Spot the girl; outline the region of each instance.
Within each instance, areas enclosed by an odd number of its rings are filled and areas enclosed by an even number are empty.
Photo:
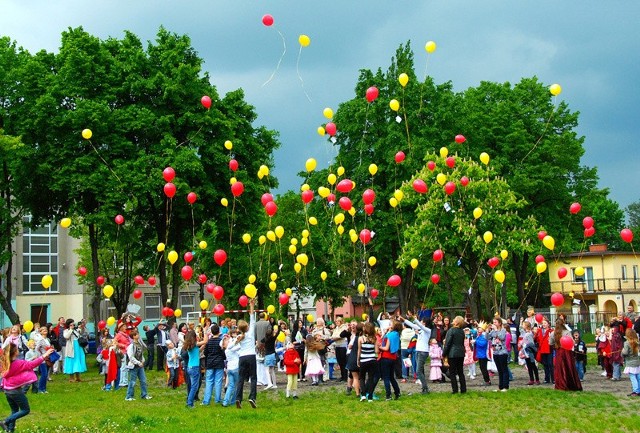
[[[352,336],[349,342],[346,367],[349,371],[351,378],[352,387],[355,391],[359,399],[361,391],[360,386],[360,380],[358,360],[358,355],[360,340],[362,333],[363,327],[362,323],[355,323],[355,332]]]
[[[361,396],[360,401],[368,400],[369,402],[373,401],[374,385],[374,380],[377,374],[378,364],[377,360],[379,349],[377,342],[375,327],[371,322],[366,322],[363,328],[363,334],[359,339],[357,360],[359,369],[360,377],[365,384]]]
[[[544,382],[547,384],[551,383],[554,379],[553,360],[553,353],[549,343],[549,338],[553,331],[550,327],[550,323],[545,319],[542,320],[542,329],[539,330],[536,335],[536,341],[538,348],[538,352],[537,359],[543,364],[544,370]]]
[[[623,347],[623,342],[621,333],[618,326],[611,326],[611,354],[610,361],[612,364],[612,381],[619,381],[621,377],[621,367],[623,363],[623,358],[621,354]]]
[[[236,344],[237,338],[237,331],[235,328],[231,328],[228,334],[223,335],[222,347],[225,352],[226,361],[227,386],[225,396],[222,405],[225,407],[235,403],[236,399],[236,385],[239,379],[239,355],[240,345]]]
[[[319,351],[325,348],[325,343],[319,334],[315,336],[308,334],[306,338],[306,349],[304,362],[306,366],[306,370],[305,372],[306,376],[310,377],[312,386],[318,386],[320,377],[324,374],[321,357]]]
[[[256,318],[254,310],[255,298],[252,298],[249,303],[250,307],[249,311],[250,321],[249,323],[243,320],[238,321],[237,327],[239,334],[235,343],[241,347],[238,351],[239,359],[239,374],[238,383],[236,387],[236,407],[241,410],[242,404],[244,382],[250,379],[250,383],[249,402],[253,409],[257,408],[256,402],[257,386],[257,371],[255,341],[255,328]]]
[[[440,347],[436,338],[431,338],[430,342],[429,351],[429,357],[431,358],[430,365],[430,375],[429,379],[434,383],[443,381],[441,368],[442,364],[442,350]]]
[[[507,336],[507,332],[503,325],[502,319],[498,316],[493,319],[492,329],[487,336],[491,344],[493,352],[493,359],[497,367],[499,379],[499,391],[506,392],[509,388],[508,356],[510,348],[506,343]]]
[[[391,400],[391,387],[393,387],[394,395],[396,401],[400,396],[400,390],[394,372],[394,364],[397,358],[397,354],[400,349],[400,334],[402,331],[403,326],[401,322],[393,320],[391,330],[384,336],[379,350],[382,352],[380,368],[385,387],[386,396],[386,400]]]
[[[477,358],[483,378],[483,386],[490,386],[491,384],[490,376],[487,367],[489,356],[489,344],[485,332],[488,325],[484,322],[481,321],[478,325],[477,330],[477,337],[475,341],[474,350],[475,358]]]
[[[565,322],[560,318],[556,320],[554,333],[549,337],[549,343],[555,350],[554,382],[555,384],[554,388],[559,390],[574,391],[582,391],[582,386],[577,372],[571,334],[571,331],[567,330],[565,326]],[[571,343],[570,349],[565,349],[561,344],[561,338],[567,337]]]
[[[638,336],[632,327],[627,329],[625,334],[626,340],[622,353],[625,366],[624,373],[629,375],[632,387],[632,392],[627,396],[640,396],[640,359],[638,347]]]
[[[167,383],[167,387],[172,387],[170,388],[176,389],[178,385],[178,376],[180,365],[180,355],[178,351],[171,340],[166,342],[167,351],[166,358],[166,362],[167,368],[169,375]]]
[[[473,354],[474,340],[472,339],[471,330],[470,328],[465,328],[464,331],[465,338],[464,345],[465,353],[463,365],[468,367],[468,375],[471,380],[474,380],[476,376],[476,367],[474,358]]]
[[[277,389],[276,378],[276,371],[277,362],[275,345],[276,343],[276,337],[278,333],[278,329],[277,325],[272,328],[268,326],[267,332],[263,340],[265,351],[264,365],[265,367],[267,379],[267,385],[264,389],[266,390],[271,389]]]
[[[288,398],[292,395],[294,399],[298,399],[297,394],[297,377],[299,372],[301,361],[298,353],[294,347],[293,343],[289,342],[286,350],[284,354],[284,361],[287,377],[287,382],[286,397]]]
[[[524,332],[520,346],[522,355],[521,356],[525,361],[529,375],[529,381],[527,385],[540,385],[539,374],[535,357],[537,352],[537,347],[534,340],[531,323],[525,320],[522,324],[522,328]]]
[[[2,356],[0,368],[2,371],[3,387],[6,398],[12,413],[6,418],[0,421],[0,428],[6,431],[14,431],[16,420],[29,414],[30,412],[30,407],[24,391],[25,386],[35,382],[37,378],[34,370],[54,352],[54,349],[50,348],[43,355],[31,361],[26,361],[18,358],[19,352],[18,347],[11,342],[5,349]]]
[[[210,337],[208,343],[204,346],[205,364],[206,368],[205,379],[205,387],[204,398],[202,404],[208,406],[210,402],[213,393],[215,392],[214,399],[214,404],[222,403],[222,392],[224,377],[225,355],[224,350],[221,346],[222,339],[219,326],[213,323],[210,328],[211,332],[209,333]]]
[[[186,334],[184,340],[183,349],[188,355],[187,373],[190,378],[187,399],[187,407],[193,408],[196,395],[198,392],[200,385],[201,374],[200,363],[200,347],[204,346],[208,341],[208,337],[206,335],[202,341],[197,341],[196,331],[190,329]]]

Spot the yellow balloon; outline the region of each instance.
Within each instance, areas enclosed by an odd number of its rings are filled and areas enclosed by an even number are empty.
[[[322,271],[320,275],[323,282],[324,281],[325,281],[327,277],[327,273],[324,271]]]
[[[174,312],[174,316],[178,318],[182,316],[182,312],[181,309],[175,309]]]
[[[401,202],[404,197],[404,194],[401,190],[397,189],[394,192],[394,198],[399,202]]]
[[[356,234],[356,233],[355,229],[350,229],[349,231],[349,235]]]
[[[505,275],[503,271],[501,270],[497,270],[494,274],[494,279],[499,283],[503,283],[505,279]]]
[[[301,34],[298,39],[299,43],[302,47],[307,47],[310,43],[310,39],[308,35],[302,34]]]
[[[302,267],[303,266],[299,263],[295,263],[294,266],[294,270],[297,274],[298,273],[301,271]]]
[[[575,268],[574,272],[576,276],[583,276],[585,273],[585,269],[583,267],[579,266]]]
[[[280,239],[283,237],[284,233],[284,228],[281,226],[277,226],[274,231],[278,239]]]
[[[340,166],[337,170],[337,174],[338,176],[342,176],[343,175],[345,171],[344,167]]]
[[[330,185],[334,185],[335,184],[337,180],[337,176],[335,174],[331,173],[330,173],[327,178],[328,182]]]
[[[286,339],[286,336],[284,332],[280,331],[277,336],[277,340],[281,343],[284,343]]]
[[[250,283],[246,285],[244,291],[246,296],[253,299],[254,298],[255,298],[257,294],[257,290],[255,286],[252,284]]]
[[[41,282],[42,286],[46,289],[50,288],[53,282],[53,279],[51,275],[44,275],[41,280]]]
[[[269,230],[266,235],[267,237],[270,241],[274,241],[276,240],[276,236],[274,231],[270,230]]]
[[[312,314],[308,314],[306,317],[307,321],[309,322],[313,322],[314,320],[314,316]]]
[[[178,253],[175,251],[173,250],[169,252],[167,258],[171,265],[175,264],[178,259]]]
[[[71,219],[69,218],[63,218],[60,222],[61,227],[66,228],[70,227],[71,223]]]
[[[334,223],[337,225],[339,225],[343,223],[345,219],[345,215],[343,213],[339,213],[334,216]]]
[[[400,106],[399,100],[393,99],[391,101],[390,99],[389,105],[390,109],[396,112],[399,110]]]
[[[555,241],[553,237],[549,235],[546,235],[543,239],[543,245],[550,250],[553,250],[555,247]]]
[[[330,120],[331,119],[333,118],[334,113],[332,109],[328,107],[326,107],[325,109],[324,107],[323,113],[324,117]]]
[[[270,304],[270,305],[267,306],[267,311],[270,315],[271,314],[275,313],[275,306]]]
[[[237,178],[235,177],[231,177],[229,181],[229,184],[232,185],[237,182]]]
[[[490,243],[493,239],[493,235],[492,232],[488,231],[486,231],[483,235],[483,239],[486,244]]]
[[[342,235],[344,232],[344,227],[342,225],[338,225],[337,230],[338,234]]]
[[[410,260],[410,267],[411,265],[412,269],[416,269],[418,265],[419,264],[418,259],[414,258]]]
[[[296,257],[297,262],[303,265],[303,266],[307,266],[308,262],[308,256],[304,253],[300,254]]]
[[[313,158],[308,158],[305,164],[305,167],[308,173],[314,171],[317,165],[317,161]]]
[[[164,252],[166,247],[164,243],[158,243],[156,248],[158,252]]]
[[[261,165],[259,169],[259,171],[263,173],[264,176],[268,176],[270,172],[269,169],[269,167],[265,165]]]
[[[351,207],[353,208],[350,208],[348,212],[350,216],[354,216],[356,212],[356,208],[355,207]]]
[[[109,298],[113,295],[114,291],[114,288],[110,285],[105,285],[103,288],[103,293],[105,297]]]
[[[306,246],[308,243],[308,237],[303,237],[300,242],[302,246]]]
[[[108,326],[112,326],[116,323],[116,319],[112,316],[110,316],[107,320],[106,322]]]
[[[428,41],[425,45],[425,51],[430,54],[434,52],[436,50],[437,46],[435,42],[433,41]]]
[[[225,149],[230,150],[233,148],[233,145],[231,141],[230,140],[226,140],[224,144]]]
[[[255,283],[256,279],[256,276],[254,274],[250,274],[248,278],[248,282],[251,284]]]
[[[92,135],[92,131],[89,129],[83,129],[81,135],[82,133],[82,137],[87,140],[91,139]]]
[[[308,238],[310,234],[308,230],[307,229],[303,229],[305,230],[302,230],[301,234],[303,238]]]
[[[352,233],[351,232],[350,237],[351,242],[355,244],[358,240],[358,235],[354,233]]]
[[[206,241],[202,240],[203,241],[200,241],[198,245],[199,245],[199,248],[203,250],[207,248],[208,245]]]
[[[369,172],[372,176],[376,174],[378,170],[378,169],[377,165],[372,163],[372,164],[369,165]]]
[[[447,180],[447,175],[443,173],[438,173],[436,177],[438,184],[443,185],[444,185]]]
[[[483,164],[488,165],[489,161],[490,161],[490,157],[489,156],[486,152],[482,152],[480,155],[480,160]]]
[[[503,249],[502,251],[501,249],[500,255],[503,260],[506,260],[508,256],[508,251]]]
[[[560,94],[562,90],[561,86],[558,84],[552,84],[549,88],[550,93],[554,96],[556,96]]]
[[[295,238],[291,238],[291,242],[290,240],[291,245],[296,245],[298,244],[298,240]]]
[[[310,189],[310,186],[306,183],[301,185],[300,189],[302,192]]]
[[[228,205],[228,200],[226,198],[222,198],[221,201],[222,206],[227,207]]]
[[[377,262],[377,260],[375,256],[371,256],[368,258],[368,262],[369,266],[374,267]]]
[[[242,235],[242,239],[245,244],[246,244],[250,243],[251,239],[251,235],[249,233],[245,233]]]
[[[389,200],[389,203],[393,209],[394,208],[398,205],[398,202],[396,198],[395,197],[391,197]]]
[[[260,180],[263,179],[264,175],[264,172],[260,170],[257,172],[257,176]]]
[[[361,317],[363,321],[366,321],[368,317],[368,314],[366,313],[362,313]]]
[[[444,158],[446,158],[448,156],[449,152],[447,147],[441,147],[439,152],[441,157]]]
[[[262,234],[259,238],[259,244],[262,245],[266,242],[266,237],[263,235]]]
[[[291,288],[287,288],[286,290],[285,288],[285,294],[286,292],[287,296],[292,296],[293,293]]]
[[[290,245],[288,249],[290,253],[290,254],[294,255],[296,253],[297,249],[295,245]]]
[[[317,225],[318,223],[317,219],[316,218],[312,216],[313,217],[309,217],[309,224],[313,226]]]
[[[473,210],[473,215],[474,219],[477,219],[481,217],[483,213],[483,210],[479,207],[478,207]]]
[[[536,264],[536,269],[538,274],[542,274],[543,273],[547,270],[547,266],[546,262],[540,262]]]
[[[29,320],[28,320],[24,322],[22,326],[24,331],[27,332],[27,333],[32,331],[34,326],[33,322]]]
[[[406,87],[407,83],[408,83],[409,79],[408,75],[405,73],[401,73],[398,78],[398,80],[402,87]],[[397,111],[396,109],[395,111]]]
[[[323,136],[325,135],[325,131],[326,132],[324,127],[323,126],[319,126],[317,129],[317,131],[318,135]]]
[[[319,194],[321,198],[325,198],[329,196],[330,192],[331,191],[327,188],[323,186],[320,186],[318,189],[318,194]]]
[[[199,305],[201,309],[202,310],[206,310],[208,308],[209,304],[210,303],[206,300],[202,300]]]
[[[363,283],[359,283],[361,284],[358,284],[357,289],[360,294],[363,294],[365,290],[365,285]]]

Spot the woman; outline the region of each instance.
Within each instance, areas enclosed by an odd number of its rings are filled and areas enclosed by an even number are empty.
[[[506,340],[507,332],[503,325],[503,320],[497,316],[493,319],[493,323],[487,337],[491,345],[493,353],[493,359],[496,365],[498,371],[499,381],[499,389],[494,391],[506,392],[509,388],[509,379],[508,362],[509,348],[506,344]]]
[[[222,403],[222,393],[224,377],[225,357],[224,349],[221,346],[222,338],[220,328],[217,324],[212,324],[210,328],[211,333],[207,343],[204,347],[205,365],[205,390],[202,405],[209,405],[215,387],[214,404]]]
[[[25,336],[21,332],[21,327],[18,323],[14,325],[12,325],[9,331],[9,335],[4,338],[2,345],[3,349],[7,348],[10,344],[14,344],[18,349],[18,359],[24,359],[24,354],[28,351],[27,344],[27,340]]]
[[[521,343],[521,353],[524,358],[529,375],[529,381],[526,385],[540,385],[539,374],[535,357],[537,352],[537,347],[534,340],[531,323],[525,320],[522,324],[522,328],[524,332]]]
[[[379,350],[377,342],[375,327],[371,322],[366,322],[363,327],[363,331],[362,335],[359,339],[358,346],[357,363],[359,370],[359,376],[362,382],[365,384],[362,390],[360,401],[373,401],[374,383],[378,368],[377,361]]]
[[[638,340],[638,336],[636,332],[633,328],[628,328],[625,334],[626,340],[622,351],[622,355],[624,358],[624,364],[625,366],[624,373],[629,375],[632,387],[632,392],[627,396],[634,396],[632,397],[640,396],[640,356],[638,348],[639,344]]]
[[[448,358],[450,375],[452,390],[452,394],[458,394],[458,383],[456,376],[460,379],[460,393],[466,393],[466,382],[463,365],[465,354],[465,334],[462,328],[467,324],[461,316],[456,316],[453,321],[452,327],[447,331],[443,352],[443,356]]]
[[[360,341],[360,337],[362,336],[363,328],[362,323],[356,322],[351,322],[352,335],[349,341],[346,367],[349,372],[349,374],[351,381],[351,388],[355,390],[356,395],[359,399],[361,394],[360,383],[360,369],[358,363],[358,357]]]
[[[63,335],[66,340],[66,345],[64,349],[64,353],[65,359],[63,369],[63,374],[69,374],[70,382],[81,382],[80,374],[87,371],[84,349],[79,345],[78,340],[79,335],[75,330],[75,323],[73,319],[67,319],[65,323],[65,330],[63,331]]]
[[[305,349],[305,345],[307,330],[304,324],[303,320],[299,319],[294,322],[292,332],[292,342],[294,343],[294,347],[299,355],[300,359],[304,359]],[[303,363],[301,366],[299,374],[299,381],[306,381],[305,377],[306,369],[306,365]]]
[[[621,369],[623,362],[623,358],[621,354],[623,347],[622,333],[621,334],[618,326],[611,326],[611,336],[610,340],[611,344],[611,349],[610,362],[612,365],[612,381],[619,381],[621,377]]]
[[[410,313],[407,313],[408,320],[409,319],[413,318],[413,323],[409,320],[405,321],[401,319],[405,325],[411,327],[417,334],[417,339],[415,351],[416,367],[418,379],[416,383],[420,384],[422,388],[422,394],[429,394],[428,381],[425,375],[425,364],[429,355],[429,341],[431,337],[431,332],[430,323],[431,319],[424,316],[421,321]]]
[[[30,408],[24,389],[30,384],[34,383],[37,379],[34,369],[38,368],[54,351],[53,347],[49,349],[42,355],[31,361],[26,361],[18,358],[19,351],[17,346],[10,343],[5,349],[2,355],[0,368],[2,372],[4,394],[11,409],[11,415],[0,421],[0,428],[6,431],[14,431],[16,420],[29,414]]]
[[[256,403],[257,387],[257,371],[255,341],[255,328],[256,318],[254,310],[255,298],[252,298],[249,302],[250,307],[249,311],[250,321],[249,323],[243,320],[238,321],[238,330],[239,334],[235,343],[241,347],[238,351],[239,361],[239,367],[238,365],[239,375],[238,382],[236,386],[236,407],[241,410],[242,404],[244,385],[245,381],[250,380],[249,404],[255,409],[257,407]]]
[[[486,336],[486,330],[488,323],[480,322],[477,328],[477,336],[474,347],[474,355],[478,361],[481,373],[483,377],[483,386],[491,386],[490,378],[487,367],[489,348],[489,342]]]
[[[381,373],[384,383],[386,395],[386,400],[391,400],[391,387],[392,385],[396,401],[400,396],[400,389],[394,374],[394,364],[397,358],[397,353],[400,347],[400,334],[403,326],[401,322],[392,319],[390,330],[383,337],[380,348],[381,354],[380,367]]]
[[[267,328],[266,334],[262,341],[264,345],[265,354],[264,363],[265,370],[267,381],[267,386],[263,389],[267,390],[272,389],[277,389],[276,378],[276,373],[275,371],[277,363],[276,352],[276,338],[278,334],[278,330],[277,326]]]
[[[549,341],[550,335],[554,332],[550,327],[549,320],[543,319],[542,323],[542,327],[535,336],[538,349],[538,360],[543,364],[545,376],[544,379],[544,383],[548,384],[554,380],[554,371],[552,347]]]
[[[555,389],[569,391],[582,391],[582,387],[576,367],[575,358],[573,351],[573,339],[570,331],[565,328],[565,322],[561,319],[556,319],[555,330],[549,338],[549,345],[555,349],[554,368],[554,375]],[[561,339],[566,336],[570,339],[571,349],[566,349],[561,346]]]
[[[48,337],[48,330],[46,326],[42,326],[39,331],[40,337],[36,343],[36,351],[39,356],[44,357],[47,351],[52,348],[50,341]],[[38,383],[38,392],[47,394],[47,385],[49,374],[49,370],[46,362],[42,362],[38,368],[40,376]]]
[[[202,341],[197,341],[196,332],[193,330],[189,330],[184,337],[184,343],[182,349],[188,354],[187,373],[190,379],[189,384],[186,407],[193,408],[196,395],[199,389],[201,373],[200,366],[200,347],[205,345],[208,341],[208,337],[205,337]]]

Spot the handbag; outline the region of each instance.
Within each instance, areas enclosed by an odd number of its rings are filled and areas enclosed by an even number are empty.
[[[83,335],[78,338],[78,343],[81,347],[85,348],[84,347],[88,346],[88,338],[85,336]]]

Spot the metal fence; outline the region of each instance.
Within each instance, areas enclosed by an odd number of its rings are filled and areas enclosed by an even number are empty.
[[[565,293],[573,292],[586,294],[591,293],[616,292],[629,291],[640,291],[640,279],[634,278],[629,278],[625,279],[619,278],[601,278],[587,279],[579,278],[572,281],[559,281],[551,283],[551,292],[559,291]]]
[[[571,310],[557,309],[554,311],[550,309],[536,309],[536,313],[541,313],[548,319],[550,319],[551,326],[554,326],[556,320],[560,314],[565,315],[570,328],[579,330],[582,333],[595,333],[595,329],[608,324],[617,316],[617,313],[602,311],[596,311],[595,313],[591,313],[584,308],[577,312]]]

